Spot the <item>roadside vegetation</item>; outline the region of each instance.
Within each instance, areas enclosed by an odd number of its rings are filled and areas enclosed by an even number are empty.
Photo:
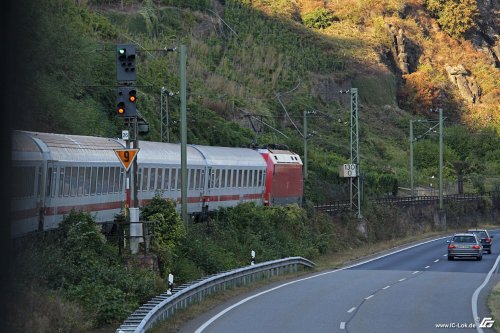
[[[138,262],[118,255],[118,243],[101,235],[89,213],[73,212],[67,216],[59,232],[24,244],[16,260],[17,270],[11,274],[18,282],[11,292],[20,296],[11,313],[13,332],[89,331],[100,327],[114,327],[139,305],[166,288],[166,277],[173,272],[176,284],[248,264],[253,249],[260,261],[300,255],[319,262],[324,267],[334,267],[346,261],[380,249],[377,244],[392,244],[408,236],[434,233],[432,212],[421,213],[417,218],[393,207],[382,209],[365,204],[366,235],[358,232],[355,221],[346,214],[333,218],[314,213],[313,204],[349,198],[348,182],[338,176],[338,166],[350,160],[350,99],[337,91],[355,87],[359,89],[361,171],[365,198],[397,195],[401,187],[409,187],[409,120],[436,120],[436,113],[428,111],[439,106],[445,110],[445,191],[456,191],[458,178],[463,176],[465,192],[481,193],[500,189],[500,149],[499,74],[465,37],[478,19],[474,1],[414,0],[273,1],[217,0],[46,0],[43,6],[26,2],[24,15],[18,19],[17,26],[29,35],[31,44],[19,55],[24,65],[20,78],[25,76],[15,128],[35,131],[117,137],[124,125],[115,113],[115,48],[117,43],[135,43],[138,50],[138,105],[151,130],[140,139],[160,141],[160,88],[176,93],[179,87],[178,54],[160,51],[184,43],[188,48],[188,143],[227,146],[275,143],[288,145],[291,150],[303,155],[303,110],[317,112],[308,118],[308,128],[318,133],[308,140],[308,178],[305,183],[306,206],[264,208],[247,205],[222,210],[207,222],[183,226],[173,204],[158,196],[141,212],[143,220],[156,221],[151,249],[159,268],[154,271],[143,268]],[[415,123],[415,137],[421,136],[415,144],[415,184],[432,188],[438,175],[438,136],[424,123]],[[472,106],[462,101],[443,68],[445,64],[465,63],[481,88],[483,102]],[[403,29],[407,39],[417,52],[418,63],[411,74],[400,75],[389,55],[394,38],[388,35],[387,23]],[[179,142],[179,95],[169,96],[170,142]],[[466,207],[448,207],[452,229],[478,222],[461,218]],[[491,202],[484,202],[473,209],[480,215],[494,208]],[[21,314],[28,309],[34,314],[28,320]],[[266,124],[253,120],[254,133],[249,119],[262,119]]]
[[[215,273],[249,265],[251,250],[255,251],[257,263],[292,256],[302,256],[316,262],[318,270],[339,267],[352,260],[442,232],[433,225],[433,209],[426,209],[410,214],[391,207],[367,207],[364,211],[367,235],[358,230],[358,221],[345,213],[334,217],[316,213],[312,208],[295,206],[259,207],[249,204],[222,210],[206,222],[183,225],[173,203],[157,195],[149,204],[141,209],[142,219],[154,222],[149,256],[155,264],[147,266],[140,263],[144,253],[132,257],[126,247],[120,256],[117,238],[113,236],[104,237],[90,214],[72,211],[64,220],[59,231],[25,240],[15,259],[16,266],[9,274],[15,281],[8,297],[15,300],[9,310],[8,330],[13,332],[98,331],[110,331],[116,329],[125,318],[143,303],[166,290],[168,273],[173,273],[175,285],[179,285]],[[465,215],[473,206],[447,207],[450,230],[458,230],[491,220],[492,207],[485,203],[479,207],[475,216]],[[26,319],[26,310],[33,314]]]
[[[497,282],[497,283],[490,294],[488,298],[488,305],[492,313],[493,319],[495,323],[493,327],[497,333],[499,333],[500,331],[500,325],[498,324],[500,321],[500,282]]]

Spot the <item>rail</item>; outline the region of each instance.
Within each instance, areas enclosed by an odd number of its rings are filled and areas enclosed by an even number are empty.
[[[128,317],[116,331],[116,333],[125,333],[132,332],[143,333],[157,323],[170,317],[179,309],[183,309],[194,303],[200,302],[207,296],[217,292],[236,287],[249,284],[262,279],[297,271],[299,265],[310,268],[316,265],[307,259],[300,257],[291,257],[257,264],[206,277],[188,284],[174,288],[171,295],[164,293],[151,299],[148,303],[144,304]]]

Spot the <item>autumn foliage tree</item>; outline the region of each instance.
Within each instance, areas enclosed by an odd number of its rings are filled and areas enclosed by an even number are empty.
[[[441,28],[455,38],[461,37],[474,26],[479,13],[476,0],[425,0],[425,4],[428,10],[432,12],[437,18],[438,23],[440,24]]]

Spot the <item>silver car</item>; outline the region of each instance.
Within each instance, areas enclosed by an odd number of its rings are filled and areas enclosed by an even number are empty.
[[[482,260],[483,247],[480,241],[474,233],[460,233],[454,235],[451,240],[448,241],[448,260],[452,260],[457,257],[473,257],[477,260]]]

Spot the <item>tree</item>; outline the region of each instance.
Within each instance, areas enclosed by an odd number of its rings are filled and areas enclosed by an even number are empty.
[[[475,21],[479,14],[476,0],[426,0],[427,9],[431,11],[437,18],[438,22],[444,31],[456,38],[463,36],[468,31],[475,26]]]

